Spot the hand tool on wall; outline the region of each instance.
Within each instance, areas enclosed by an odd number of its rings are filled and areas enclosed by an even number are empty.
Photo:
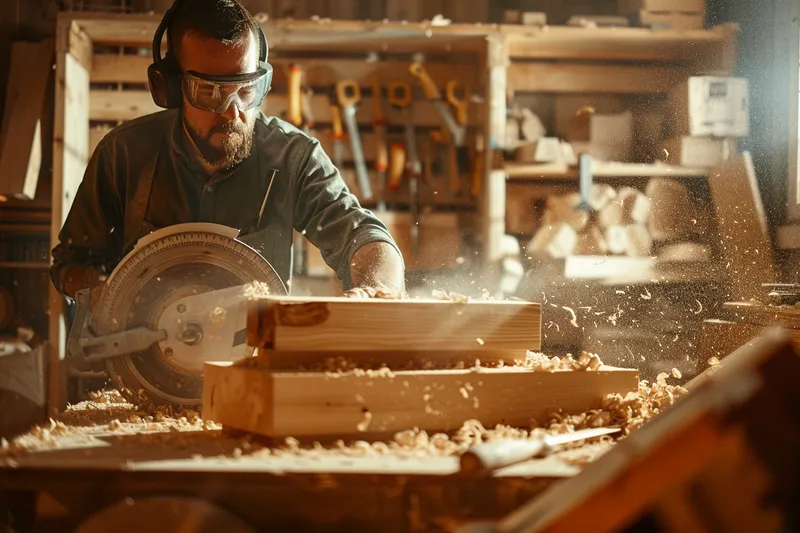
[[[314,136],[313,127],[314,129],[314,119],[312,103],[313,91],[311,88],[306,86],[307,87],[302,87],[301,98],[301,108],[303,120],[303,130],[310,135]]]
[[[354,80],[345,80],[337,83],[336,87],[337,99],[342,111],[343,118],[348,131],[358,184],[363,200],[371,200],[373,196],[369,175],[365,160],[360,138],[356,116],[356,108],[361,99],[360,87]]]
[[[539,455],[547,453],[556,446],[566,443],[589,439],[618,432],[620,428],[592,428],[568,433],[540,438],[524,439],[506,439],[481,443],[470,448],[460,457],[460,473],[477,476],[490,474],[496,470],[529,460]]]
[[[579,173],[579,189],[581,200],[579,204],[575,208],[575,210],[583,210],[588,212],[592,211],[590,201],[590,197],[593,186],[592,164],[593,160],[589,154],[582,153],[578,155]]]
[[[401,186],[405,170],[406,160],[406,154],[403,146],[395,143],[391,145],[389,156],[389,172],[388,187],[392,190],[398,190]]]
[[[333,151],[332,158],[335,166],[342,172],[344,159],[344,134],[342,124],[341,110],[339,106],[334,85],[329,94],[331,118],[332,130],[331,135],[333,142]]]
[[[418,156],[413,111],[413,98],[410,84],[399,81],[391,84],[388,88],[388,97],[391,105],[402,112],[405,131],[406,153],[406,169],[409,179],[409,203],[411,214],[411,231],[412,251],[416,254],[418,249],[419,233],[419,218],[418,182],[421,171],[421,164]]]
[[[383,192],[386,182],[386,174],[388,167],[388,151],[386,135],[387,120],[383,112],[383,89],[380,81],[380,77],[377,73],[372,76],[373,116],[373,128],[375,136],[375,145],[376,153],[374,165],[378,181],[380,201],[378,205],[378,210],[381,211],[385,209],[385,202],[383,196]]]
[[[287,78],[287,118],[290,123],[299,128],[303,126],[303,115],[301,93],[302,95],[302,68],[297,64],[291,64],[288,69]]]
[[[466,132],[470,94],[470,90],[468,86],[461,88],[461,83],[457,80],[449,80],[445,86],[445,97],[447,101],[454,109],[456,121],[465,133]],[[457,196],[461,194],[461,177],[459,169],[462,165],[458,164],[462,162],[466,163],[462,166],[468,166],[469,157],[460,157],[462,150],[457,150],[454,142],[451,140],[448,146],[448,151],[450,183],[452,192]]]
[[[450,110],[442,100],[441,93],[423,66],[421,62],[413,62],[410,67],[410,73],[418,79],[426,97],[433,105],[444,122],[456,147],[464,144],[465,128],[458,124]]]
[[[471,194],[475,197],[480,195],[482,188],[484,173],[484,152],[485,148],[483,140],[483,136],[481,133],[477,133],[474,138],[471,173],[471,184],[470,188]]]

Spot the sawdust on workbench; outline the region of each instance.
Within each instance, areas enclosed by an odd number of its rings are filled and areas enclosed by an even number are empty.
[[[685,389],[667,384],[669,374],[661,373],[654,384],[642,380],[638,392],[631,392],[624,397],[618,394],[610,395],[603,400],[602,408],[579,414],[566,414],[555,410],[546,420],[534,421],[529,428],[516,428],[500,425],[488,429],[476,420],[466,420],[459,430],[451,434],[437,433],[433,434],[414,428],[396,433],[392,440],[372,442],[360,440],[350,442],[338,441],[326,446],[319,443],[303,446],[297,439],[287,438],[281,446],[268,446],[251,437],[245,437],[225,455],[235,458],[244,456],[261,457],[288,455],[313,458],[328,455],[355,457],[382,455],[411,457],[458,456],[474,444],[505,438],[534,438],[549,434],[559,434],[595,427],[621,427],[618,438],[623,438],[671,405],[684,393]],[[142,409],[126,402],[116,390],[92,393],[92,399],[70,407],[57,419],[53,419],[10,442],[2,441],[0,448],[0,463],[12,465],[16,456],[37,451],[59,449],[69,439],[69,447],[99,437],[143,436],[142,444],[180,445],[185,448],[192,448],[192,438],[223,438],[220,424],[201,420],[199,412],[165,407]],[[609,435],[590,441],[580,441],[564,445],[553,455],[564,462],[579,466],[591,462],[609,450],[616,440]],[[551,371],[563,365],[574,371],[595,364],[595,358],[583,356],[576,361],[566,357],[556,360],[537,354],[525,362],[537,369]],[[203,455],[195,454],[199,460]]]

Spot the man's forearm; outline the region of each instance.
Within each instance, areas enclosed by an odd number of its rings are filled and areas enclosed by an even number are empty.
[[[399,292],[405,292],[404,266],[402,259],[396,249],[390,244],[386,242],[373,242],[359,248],[353,256],[350,267],[350,276],[353,287],[364,287],[385,288]]]

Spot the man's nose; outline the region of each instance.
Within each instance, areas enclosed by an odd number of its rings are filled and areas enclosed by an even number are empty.
[[[234,120],[239,116],[239,111],[236,100],[232,99],[227,107],[220,115],[225,118],[229,120]]]

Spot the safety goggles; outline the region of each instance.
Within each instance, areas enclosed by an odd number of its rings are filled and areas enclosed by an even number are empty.
[[[273,71],[271,66],[267,64],[267,68],[261,68],[257,72],[236,76],[214,76],[202,74],[192,71],[183,72],[182,81],[183,92],[186,98],[193,107],[206,111],[219,114],[223,113],[233,104],[241,111],[246,111],[260,106],[271,86]]]

